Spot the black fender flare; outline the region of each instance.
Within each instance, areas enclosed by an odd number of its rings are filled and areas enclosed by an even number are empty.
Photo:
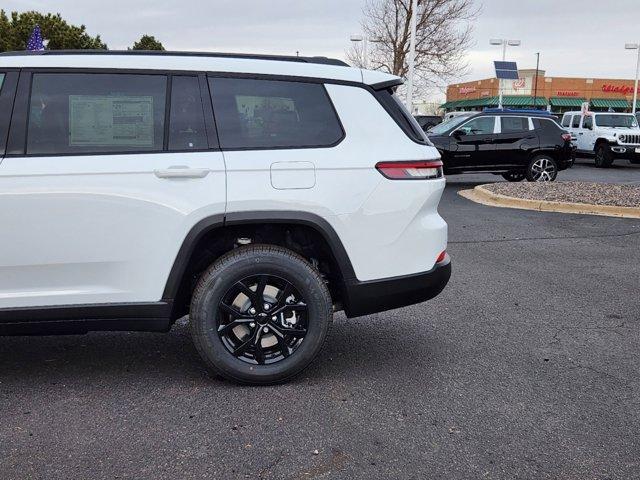
[[[173,301],[176,296],[189,261],[198,243],[202,237],[213,230],[237,225],[257,223],[268,224],[296,224],[311,227],[320,233],[328,244],[339,267],[342,281],[346,282],[354,280],[356,276],[351,262],[342,242],[333,228],[326,220],[319,216],[308,212],[290,211],[248,211],[246,212],[237,212],[211,216],[199,221],[189,232],[185,238],[174,262],[165,286],[163,297],[163,301]]]

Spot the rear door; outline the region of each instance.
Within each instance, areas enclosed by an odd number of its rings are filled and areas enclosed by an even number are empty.
[[[492,163],[497,167],[502,167],[525,166],[529,159],[529,153],[534,149],[539,147],[539,140],[528,117],[522,116],[502,116],[500,119],[500,131],[496,136],[495,142],[496,146],[495,156]]]
[[[150,303],[161,300],[170,269],[189,230],[204,217],[223,214],[225,206],[225,174],[223,158],[217,146],[205,76],[191,75],[172,76],[165,73],[122,73],[115,71],[70,72],[66,71],[22,71],[20,78],[6,155],[0,167],[0,223],[4,232],[0,241],[0,308],[12,308],[67,305]]]
[[[451,168],[463,170],[484,170],[490,165],[494,156],[496,147],[495,142],[495,135],[497,127],[497,117],[493,116],[484,116],[474,118],[464,123],[451,134]]]

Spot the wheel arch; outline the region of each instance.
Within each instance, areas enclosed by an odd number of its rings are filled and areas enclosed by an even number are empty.
[[[207,261],[218,258],[233,248],[228,242],[238,232],[271,226],[283,231],[291,227],[299,227],[310,232],[314,232],[323,243],[319,248],[327,248],[338,285],[335,285],[332,293],[338,293],[342,299],[345,282],[356,278],[352,264],[342,242],[332,226],[324,219],[318,215],[306,212],[288,211],[250,211],[211,216],[200,221],[191,229],[185,238],[175,259],[163,291],[163,300],[173,304],[172,315],[173,320],[186,313],[191,292],[192,274],[198,273],[198,256],[205,250],[213,250]],[[226,239],[226,246],[218,246],[214,249],[210,248],[211,241],[217,239]]]

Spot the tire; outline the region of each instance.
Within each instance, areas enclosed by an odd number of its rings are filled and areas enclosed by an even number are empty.
[[[538,155],[533,157],[529,163],[526,170],[526,179],[530,182],[551,182],[556,180],[558,172],[558,166],[556,161],[551,157],[547,155]]]
[[[203,273],[193,293],[190,318],[192,337],[197,350],[208,367],[215,373],[235,382],[254,385],[266,385],[283,382],[301,373],[321,351],[331,326],[333,306],[330,294],[320,274],[301,256],[284,248],[266,245],[252,245],[238,248],[220,258]]]
[[[514,171],[513,171],[501,174],[504,179],[510,182],[519,182],[523,181],[526,177],[526,173],[524,172]]]
[[[596,168],[610,168],[613,162],[613,157],[612,153],[609,148],[604,145],[600,145],[596,150],[595,163]]]

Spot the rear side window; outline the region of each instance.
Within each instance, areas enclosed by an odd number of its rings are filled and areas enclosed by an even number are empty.
[[[592,129],[593,127],[593,117],[589,116],[585,116],[583,122],[583,128],[588,129]]]
[[[548,119],[533,118],[534,129],[543,133],[544,134],[560,134],[562,131],[559,125],[555,121]]]
[[[562,122],[562,126],[565,127],[570,127],[571,125],[571,116],[569,115],[565,115],[563,118]]]
[[[581,117],[580,115],[576,115],[574,116],[573,117],[572,128],[579,128],[580,126]]]
[[[33,74],[27,137],[27,154],[56,154],[161,151],[163,146],[167,78],[161,75],[100,74]]]
[[[221,149],[303,148],[308,147],[329,147],[339,142],[344,134],[340,122],[323,85],[312,83],[252,79],[219,78],[209,78]]]
[[[5,74],[1,73],[0,74],[0,90],[1,90],[4,80]]]
[[[501,133],[517,133],[524,132],[529,130],[529,119],[524,117],[501,117]]]
[[[169,140],[169,150],[176,151],[201,150],[208,148],[203,106],[200,94],[199,79],[195,76],[172,76]]]

